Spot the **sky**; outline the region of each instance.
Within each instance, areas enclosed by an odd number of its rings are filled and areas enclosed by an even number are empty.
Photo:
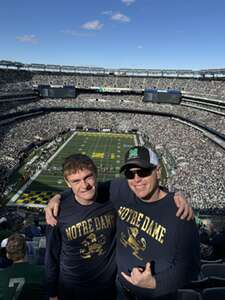
[[[0,0],[0,60],[8,60],[26,63],[36,63],[81,66],[91,66],[109,68],[177,69],[189,69],[196,70],[214,68],[225,68],[225,0],[63,0]]]

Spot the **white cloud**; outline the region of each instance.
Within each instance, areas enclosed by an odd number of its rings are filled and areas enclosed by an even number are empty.
[[[32,35],[27,35],[17,36],[16,39],[17,40],[21,42],[31,43],[36,44],[34,43],[38,43],[39,40],[38,39],[35,35],[31,34]]]
[[[112,15],[113,13],[113,11],[111,10],[107,10],[109,11],[103,11],[102,14],[105,15]]]
[[[134,0],[121,0],[124,4],[128,6],[134,3],[136,1]]]
[[[96,35],[94,33],[80,32],[76,30],[67,29],[65,30],[61,30],[60,32],[66,35],[72,36],[83,37],[91,37]]]
[[[139,49],[143,49],[143,46],[142,45],[138,45],[137,49],[138,48]]]
[[[89,30],[100,30],[103,26],[104,24],[97,20],[95,20],[93,21],[87,22],[82,25],[81,28]]]
[[[114,21],[122,22],[123,23],[130,22],[130,18],[127,16],[119,12],[117,13],[116,13],[113,15],[112,15],[111,19]]]

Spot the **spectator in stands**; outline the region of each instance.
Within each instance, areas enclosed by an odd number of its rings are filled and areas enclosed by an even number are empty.
[[[215,232],[210,239],[210,245],[213,247],[214,259],[225,259],[225,227],[219,232]]]
[[[7,242],[6,249],[6,254],[9,259],[13,261],[13,264],[9,267],[5,269],[0,272],[0,299],[4,300],[13,299],[23,300],[46,299],[44,289],[44,268],[39,266],[29,265],[26,261],[26,243],[25,239],[22,235],[15,233],[9,237]]]
[[[159,189],[158,182],[159,169],[157,155],[152,151],[144,147],[135,147],[130,149],[128,154],[133,153],[133,160],[127,161],[131,158],[126,157],[126,164],[122,169],[126,169],[125,173],[127,180],[120,178],[104,185],[110,187],[110,198],[117,209],[119,215],[117,225],[117,259],[120,281],[118,282],[120,299],[131,299],[136,295],[140,299],[144,299],[153,295],[158,296],[172,294],[176,293],[176,289],[187,283],[192,277],[196,276],[199,270],[198,243],[198,236],[197,229],[193,221],[189,222],[183,221],[175,217],[176,213],[176,207],[173,201],[173,194],[168,194]],[[46,211],[51,218],[51,209],[59,209],[52,203]],[[150,261],[154,260],[155,266],[155,270],[150,270]],[[141,155],[135,161],[134,157],[135,153]],[[189,254],[189,250],[190,244],[193,248],[193,252]],[[70,217],[74,214],[70,208]],[[54,199],[57,202],[59,198],[58,196]],[[63,208],[66,204],[62,201]],[[131,272],[131,277],[126,273]],[[59,218],[59,224],[63,221]],[[141,236],[137,237],[140,231]],[[185,232],[185,239],[182,237]],[[123,291],[123,286],[127,287]],[[58,252],[55,257],[59,256]],[[147,246],[151,243],[151,247]],[[132,291],[129,295],[128,291]]]
[[[6,251],[6,247],[8,240],[8,238],[7,238],[3,240],[2,240],[1,244],[0,253],[0,270],[8,267],[12,264],[12,261],[11,260],[7,258]]]
[[[201,258],[207,260],[213,260],[214,258],[213,248],[210,244],[210,238],[209,233],[206,226],[203,223],[199,229],[200,245],[200,250]]]
[[[213,260],[224,259],[225,257],[225,228],[224,228],[220,231],[218,230],[211,220],[207,219],[202,221],[203,223],[199,231],[200,232],[201,252],[201,258],[208,260]]]
[[[118,230],[117,249],[118,282],[119,300],[131,299],[135,297],[142,300],[157,297],[169,300],[177,298],[177,289],[182,287],[192,279],[197,279],[200,264],[198,230],[194,221],[186,222],[175,217],[176,207],[173,200],[173,194],[163,191],[159,185],[160,169],[157,157],[155,153],[149,149],[140,146],[129,149],[125,157],[125,162],[121,169],[124,173],[127,180],[122,183],[118,189],[114,188],[112,197],[119,200],[117,205],[118,213],[117,232]],[[190,253],[190,246],[192,250]]]
[[[1,217],[0,220],[0,242],[2,242],[6,239],[14,232],[13,230],[10,226],[6,217]]]
[[[33,217],[24,220],[24,225],[20,232],[26,235],[27,240],[31,240],[35,237],[39,237],[43,235],[42,232],[42,230],[38,223],[31,218]]]
[[[53,227],[49,226],[47,236],[46,259],[46,264],[47,280],[50,300],[62,299],[67,300],[73,299],[80,300],[115,300],[115,287],[114,285],[116,273],[115,254],[115,234],[116,212],[112,204],[108,199],[109,195],[104,191],[100,185],[97,187],[96,177],[97,175],[97,169],[93,161],[87,156],[80,154],[75,154],[65,159],[63,166],[64,177],[67,184],[71,189],[63,198],[57,226]]]

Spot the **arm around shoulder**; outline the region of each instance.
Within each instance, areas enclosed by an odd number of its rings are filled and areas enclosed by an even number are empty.
[[[50,199],[46,208],[45,209],[45,216],[46,222],[48,225],[55,226],[57,223],[56,217],[58,216],[59,206],[60,206],[61,196],[60,194],[56,194],[51,198]]]
[[[187,200],[181,192],[176,192],[174,195],[174,200],[176,205],[178,209],[176,215],[178,217],[181,219],[187,219],[188,221],[192,219],[194,219],[194,214],[193,210],[191,206]]]

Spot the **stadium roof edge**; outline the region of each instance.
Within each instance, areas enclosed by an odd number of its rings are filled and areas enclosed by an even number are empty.
[[[124,68],[108,68],[89,66],[71,66],[65,65],[43,64],[33,63],[29,64],[25,64],[20,62],[5,60],[0,60],[0,68],[9,68],[22,69],[30,71],[34,70],[43,71],[54,71],[58,72],[69,71],[80,73],[94,74],[101,73],[109,74],[111,73],[115,75],[147,75],[145,76],[153,75],[158,76],[158,75],[162,76],[167,75],[175,76],[179,77],[179,75],[184,76],[186,75],[190,77],[193,76],[193,77],[197,76],[202,77],[206,76],[210,77],[225,76],[225,68],[193,70],[189,69],[160,69]]]

